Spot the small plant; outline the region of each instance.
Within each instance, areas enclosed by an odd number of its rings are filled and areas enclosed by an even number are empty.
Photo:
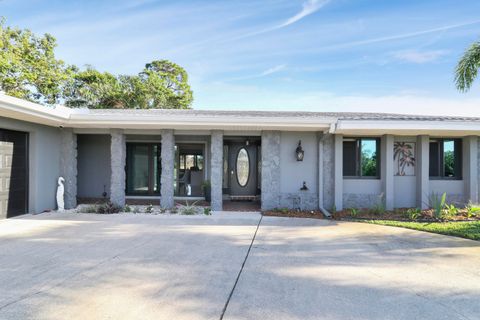
[[[135,206],[133,209],[133,213],[136,214],[140,213],[140,210],[138,206]]]
[[[349,208],[351,209],[348,209],[350,213],[350,216],[354,218],[358,215],[358,209],[354,208]]]
[[[441,220],[443,215],[443,209],[445,208],[446,200],[446,193],[443,193],[440,197],[438,193],[432,193],[429,198],[429,207],[433,209],[434,217],[439,220]]]
[[[87,206],[81,206],[78,208],[78,212],[81,213],[96,213],[97,211],[97,207],[94,205],[89,205]]]
[[[335,203],[332,207],[331,212],[332,214],[336,214],[337,212],[336,206]]]
[[[150,214],[153,212],[153,208],[154,208],[152,204],[149,204],[145,209],[145,213]]]
[[[127,204],[124,206],[123,212],[124,212],[128,213],[132,211],[131,207]]]
[[[385,213],[386,209],[385,208],[384,194],[382,193],[378,196],[377,201],[373,206],[372,205],[371,212],[377,215],[379,215]]]
[[[189,204],[187,201],[185,205],[181,205],[179,209],[181,215],[195,215],[197,212],[197,206],[195,206],[196,202]]]
[[[203,211],[204,215],[211,215],[211,209],[210,207],[206,207],[202,209],[204,210]]]
[[[453,204],[446,204],[441,216],[442,220],[446,220],[450,219],[455,216],[458,215],[459,211],[459,209]]]
[[[111,202],[108,202],[98,207],[96,212],[100,214],[111,214],[118,213],[122,211],[122,207],[116,205]]]
[[[480,211],[480,206],[478,205],[476,205],[471,202],[470,202],[465,206],[466,212],[466,217],[469,219],[477,215]]]
[[[411,208],[405,211],[404,212],[405,216],[410,220],[417,220],[421,214],[422,212],[420,208]]]
[[[170,213],[173,214],[177,214],[178,212],[178,208],[176,207],[174,207],[170,209]]]
[[[160,208],[160,213],[164,214],[165,212],[166,214],[166,208]]]

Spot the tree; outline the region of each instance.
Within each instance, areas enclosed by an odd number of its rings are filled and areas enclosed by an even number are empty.
[[[46,34],[40,38],[27,29],[23,30],[17,28],[5,27],[5,19],[0,19],[0,87],[6,94],[31,101],[49,104],[57,103],[62,96],[62,91],[72,74],[73,68],[65,65],[63,61],[55,58],[54,49],[56,46],[56,40],[51,35]]]
[[[480,67],[480,41],[474,43],[467,49],[462,57],[458,63],[456,67],[455,74],[455,83],[458,90],[464,92],[468,91],[471,87],[473,83],[477,76],[478,70]]]
[[[175,63],[165,60],[151,61],[138,75],[116,75],[106,72],[99,72],[89,65],[84,71],[73,65],[67,65],[62,61],[55,58],[54,51],[56,44],[56,39],[47,33],[40,38],[27,29],[23,30],[16,28],[5,27],[3,18],[0,22],[0,89],[9,95],[48,105],[63,103],[71,107],[106,108],[156,108],[185,109],[190,108],[193,100],[192,92],[188,83],[188,76],[185,70]]]
[[[66,95],[66,105],[72,107],[105,108],[137,108],[141,109],[154,108],[177,109],[186,109],[190,107],[193,99],[186,71],[176,64],[166,60],[152,61],[146,65],[142,72],[135,76],[120,75],[116,76],[106,72],[102,73],[91,68],[75,74],[70,87]]]

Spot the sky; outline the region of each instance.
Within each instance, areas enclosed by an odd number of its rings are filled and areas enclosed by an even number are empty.
[[[452,82],[455,65],[467,46],[480,39],[480,0],[268,0],[218,1],[183,0],[167,1],[141,0],[76,1],[59,0],[0,0],[0,16],[6,17],[7,25],[30,29],[36,33],[50,33],[58,40],[57,56],[66,62],[80,66],[91,65],[100,70],[118,74],[136,74],[151,60],[168,59],[184,67],[189,75],[189,81],[194,92],[194,109],[243,110],[273,110],[381,112],[480,116],[480,79],[468,93],[459,93]]]

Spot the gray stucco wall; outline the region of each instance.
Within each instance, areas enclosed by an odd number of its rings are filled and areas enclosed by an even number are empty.
[[[29,133],[29,213],[36,213],[56,208],[56,196],[57,180],[60,174],[60,148],[61,144],[60,133],[60,129],[6,118],[0,116],[0,128],[4,129],[21,131]]]
[[[111,135],[92,135],[77,135],[77,158],[78,170],[77,179],[78,185],[77,192],[77,196],[81,198],[102,198],[102,193],[106,190],[108,198],[110,195],[110,174],[111,170],[110,161],[110,145]]]
[[[318,138],[316,132],[281,132],[280,153],[280,207],[299,208],[306,210],[314,210],[318,208]],[[300,140],[305,153],[303,161],[297,161],[295,151]],[[303,182],[306,182],[308,190],[302,191]]]

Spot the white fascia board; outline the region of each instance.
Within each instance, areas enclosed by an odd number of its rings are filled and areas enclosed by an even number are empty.
[[[0,94],[0,116],[2,116],[24,121],[48,125],[57,126],[66,125],[70,116],[72,109],[62,106],[48,107],[21,99],[15,98],[4,94]]]
[[[378,120],[339,120],[337,124],[335,133],[349,135],[379,135],[386,134],[409,135],[428,135],[437,136],[446,135],[455,136],[476,135],[480,135],[480,123],[472,121],[429,121],[403,120],[399,121],[391,120],[384,121]]]
[[[281,118],[275,117],[267,118],[241,117],[243,118],[225,116],[219,117],[210,117],[171,115],[166,116],[158,115],[137,115],[115,114],[107,115],[85,114],[76,114],[72,114],[68,126],[76,128],[113,128],[136,129],[158,129],[162,128],[166,129],[189,130],[187,129],[208,130],[216,129],[225,130],[244,130],[248,131],[255,130],[272,130],[303,131],[321,131],[328,130],[331,124],[336,119],[307,119]]]

